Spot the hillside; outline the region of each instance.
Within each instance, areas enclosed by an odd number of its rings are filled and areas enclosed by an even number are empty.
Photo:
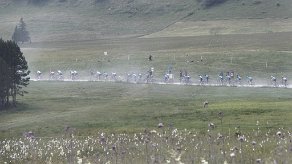
[[[158,1],[150,0],[92,0],[88,1],[74,0],[26,0],[22,1],[16,0],[0,0],[0,37],[6,39],[10,39],[15,26],[21,17],[23,17],[28,26],[33,42],[51,41],[80,40],[93,40],[102,38],[130,37],[147,35],[161,30],[177,22],[191,22],[215,20],[238,19],[256,19],[271,18],[286,19],[292,17],[291,9],[292,5],[291,1],[287,0],[280,0],[276,1],[272,0],[229,0],[213,6],[208,7],[204,7],[201,2],[194,0],[183,0],[178,2],[174,0],[162,0]]]

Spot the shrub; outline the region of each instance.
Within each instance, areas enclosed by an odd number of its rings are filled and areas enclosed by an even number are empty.
[[[226,1],[228,0],[200,0],[201,4],[203,7],[207,8],[220,4],[225,2]]]

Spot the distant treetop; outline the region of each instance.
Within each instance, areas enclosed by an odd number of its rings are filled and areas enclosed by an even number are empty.
[[[21,18],[19,23],[15,28],[14,32],[12,36],[12,40],[17,43],[20,42],[24,43],[25,42],[31,42],[31,37],[30,39],[29,33],[26,28],[26,24],[23,19],[24,18]]]

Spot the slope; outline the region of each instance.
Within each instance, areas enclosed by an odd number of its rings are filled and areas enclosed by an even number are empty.
[[[238,0],[236,1],[230,0],[212,7],[204,8],[201,3],[195,0],[183,0],[178,2],[174,0],[162,0],[158,1],[150,0],[91,0],[87,1],[73,0],[46,0],[48,1],[34,0],[23,1],[15,0],[0,0],[0,37],[6,39],[10,39],[15,26],[21,17],[23,17],[28,26],[33,42],[52,41],[85,40],[93,40],[102,38],[133,37],[147,35],[161,30],[178,21],[198,21],[246,18],[252,19],[265,18],[290,18],[292,14],[291,10],[292,4],[290,0],[281,0],[277,1],[271,0]]]

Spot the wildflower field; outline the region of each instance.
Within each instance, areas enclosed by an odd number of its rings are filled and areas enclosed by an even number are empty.
[[[82,137],[73,135],[53,138],[33,138],[35,137],[5,140],[1,142],[1,163],[8,161],[7,163],[79,163],[168,163],[260,163],[292,163],[290,156],[292,151],[291,134],[289,131],[282,129],[276,133],[270,131],[262,132],[260,127],[252,133],[240,134],[237,136],[218,133],[210,126],[206,134],[201,134],[195,131],[187,130],[180,130],[170,127],[130,134],[124,133],[105,133],[101,132],[93,136]]]
[[[292,144],[291,127],[292,123],[291,118],[292,95],[290,89],[280,88],[247,88],[225,87],[183,86],[142,84],[107,83],[98,82],[32,82],[28,88],[29,94],[21,99],[17,109],[0,113],[1,122],[0,163],[9,163],[148,163],[262,163],[291,163]],[[203,103],[206,100],[210,101],[208,107],[203,109]]]

